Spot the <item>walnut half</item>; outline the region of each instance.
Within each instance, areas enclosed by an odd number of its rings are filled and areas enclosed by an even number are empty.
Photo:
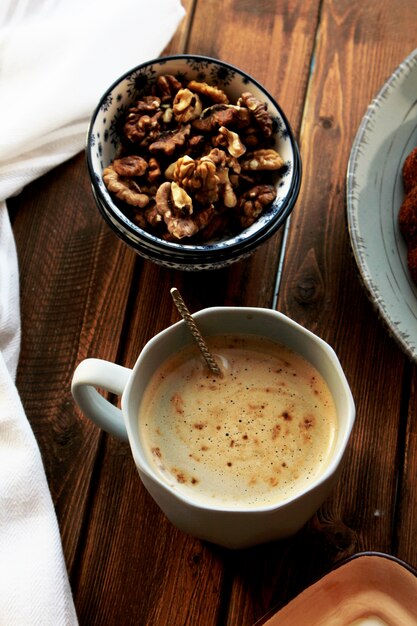
[[[279,170],[286,164],[279,153],[272,149],[259,149],[245,155],[245,158],[241,160],[241,164],[242,170],[259,171]]]
[[[103,180],[108,190],[116,196],[120,200],[130,205],[142,208],[148,205],[150,199],[149,195],[142,193],[141,188],[133,178],[120,176],[116,171],[112,165],[111,165],[103,170]]]
[[[276,189],[271,185],[257,185],[242,195],[239,200],[239,207],[241,211],[240,222],[242,227],[246,228],[253,224],[260,215],[266,206],[268,206],[272,203],[276,196]]]
[[[186,123],[199,117],[202,111],[202,104],[199,96],[188,89],[180,89],[175,96],[173,103],[173,110],[176,120],[181,123]]]
[[[215,212],[214,206],[211,205],[193,214],[192,200],[185,191],[174,182],[164,182],[158,189],[156,196],[156,207],[157,211],[162,217],[167,227],[168,233],[174,240],[178,240],[195,235],[209,223]]]

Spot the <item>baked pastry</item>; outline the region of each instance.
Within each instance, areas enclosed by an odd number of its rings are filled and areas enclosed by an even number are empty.
[[[417,147],[412,150],[412,151],[407,157],[403,165],[402,174],[405,193],[408,193],[413,187],[417,185]]]
[[[407,157],[404,162],[402,170],[402,174],[405,196],[400,208],[398,218],[400,231],[407,245],[408,250],[407,257],[408,270],[413,281],[417,286],[417,148],[416,146]]]

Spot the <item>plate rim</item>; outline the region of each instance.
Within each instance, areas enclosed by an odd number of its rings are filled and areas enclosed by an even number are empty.
[[[381,106],[381,102],[386,99],[387,95],[396,85],[400,78],[408,75],[417,65],[417,47],[401,61],[401,62],[387,79],[368,105],[355,135],[349,157],[346,176],[346,208],[348,229],[353,253],[362,283],[373,306],[388,332],[396,341],[399,346],[411,361],[417,361],[417,345],[409,345],[404,332],[400,327],[400,323],[393,318],[391,313],[386,307],[381,293],[371,279],[371,274],[364,258],[360,251],[360,243],[358,239],[358,201],[355,195],[357,185],[356,172],[356,166],[359,154],[363,147],[366,134],[376,115]]]

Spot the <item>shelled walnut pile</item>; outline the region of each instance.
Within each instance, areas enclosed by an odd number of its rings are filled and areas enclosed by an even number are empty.
[[[399,213],[399,227],[408,249],[407,258],[408,269],[415,284],[417,285],[417,146],[411,152],[405,160],[402,169],[402,174],[405,197],[401,205]]]
[[[157,78],[150,94],[144,96],[129,108],[124,120],[120,154],[103,172],[103,181],[124,212],[141,228],[167,240],[206,241],[214,237],[239,232],[252,224],[275,199],[276,191],[272,181],[272,174],[286,166],[282,158],[271,146],[273,142],[273,121],[264,102],[260,101],[249,92],[243,92],[234,105],[223,90],[203,82],[193,81],[183,84],[173,75],[164,75]]]

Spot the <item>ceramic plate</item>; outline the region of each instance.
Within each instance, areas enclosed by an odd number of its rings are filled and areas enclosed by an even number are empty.
[[[407,250],[398,228],[398,211],[404,196],[401,173],[403,163],[406,157],[417,144],[417,48],[401,63],[369,106],[359,128],[352,149],[347,170],[347,216],[352,247],[363,282],[378,312],[392,334],[410,359],[417,361],[417,288],[413,283],[408,272],[406,257]]]
[[[310,626],[373,626],[404,625],[412,626],[417,624],[417,606],[415,601],[417,593],[417,580],[415,571],[406,563],[387,554],[368,552],[355,555],[305,590],[279,611],[258,622],[254,626],[292,626],[306,623],[306,615]]]

